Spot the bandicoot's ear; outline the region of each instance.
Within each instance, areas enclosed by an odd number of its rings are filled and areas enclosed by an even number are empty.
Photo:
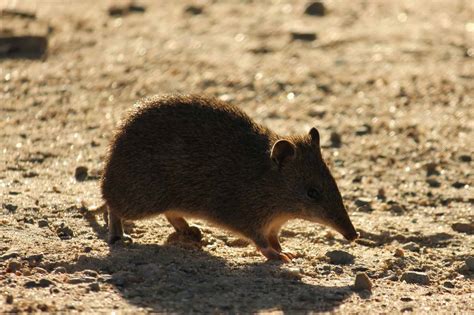
[[[279,167],[283,166],[285,163],[295,158],[296,152],[296,148],[294,144],[290,141],[286,140],[278,140],[273,146],[272,148],[270,157]]]
[[[320,138],[319,131],[315,128],[313,126],[309,132],[309,133],[311,140],[311,144],[315,146],[316,148],[320,148]]]

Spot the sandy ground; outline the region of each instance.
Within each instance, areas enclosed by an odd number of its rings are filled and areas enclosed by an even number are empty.
[[[191,11],[187,1],[144,1],[145,11],[110,17],[108,1],[0,1],[1,7],[33,11],[37,18],[6,14],[0,16],[0,31],[4,35],[40,35],[48,38],[48,53],[43,59],[0,58],[0,311],[159,312],[197,312],[326,311],[346,313],[439,312],[466,314],[474,312],[474,214],[473,210],[474,66],[474,4],[470,1],[326,1],[326,15],[322,17],[304,15],[305,1],[204,1]],[[325,158],[329,161],[355,225],[362,237],[351,245],[329,229],[303,221],[292,221],[282,231],[283,246],[299,255],[289,266],[267,262],[255,249],[223,230],[196,221],[206,235],[201,243],[190,242],[176,235],[164,218],[135,222],[127,227],[135,243],[108,247],[103,219],[86,216],[87,209],[101,203],[98,185],[107,145],[122,114],[138,99],[155,94],[190,92],[215,96],[238,105],[253,118],[283,134],[307,132],[311,126],[317,126],[322,134]],[[354,256],[353,261],[344,265],[329,261],[326,252],[339,249]],[[372,290],[357,291],[353,286],[356,273],[365,272],[374,284]],[[315,33],[316,40],[292,40],[293,32]],[[404,277],[412,271],[421,273],[419,283],[407,283]],[[75,171],[80,165],[88,168],[86,180],[76,180]]]

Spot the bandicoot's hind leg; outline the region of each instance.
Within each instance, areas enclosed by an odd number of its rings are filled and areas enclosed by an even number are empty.
[[[195,226],[190,226],[184,218],[175,214],[167,213],[165,215],[167,219],[175,229],[178,233],[183,234],[187,236],[190,236],[193,240],[200,241],[202,237],[201,231]]]
[[[123,228],[122,219],[109,210],[108,217],[108,225],[109,229],[108,242],[109,244],[113,244],[117,242],[117,241],[132,242],[132,238],[128,235],[123,232]]]

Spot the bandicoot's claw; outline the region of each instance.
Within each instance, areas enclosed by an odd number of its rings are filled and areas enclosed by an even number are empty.
[[[292,260],[296,258],[296,255],[292,253],[288,252],[281,252],[281,254],[283,254],[287,256],[290,260]]]
[[[264,256],[269,260],[277,260],[287,263],[291,262],[291,260],[286,254],[282,253],[280,253],[274,249],[270,247],[266,247],[268,248],[259,248],[259,249]]]

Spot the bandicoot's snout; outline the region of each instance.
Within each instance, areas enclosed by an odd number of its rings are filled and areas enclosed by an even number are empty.
[[[331,224],[333,228],[341,234],[343,235],[343,237],[349,241],[353,241],[359,237],[359,234],[354,227],[346,211],[341,217],[337,218],[333,224]]]
[[[345,238],[349,241],[353,241],[360,237],[359,233],[354,230],[355,231],[351,231],[353,232],[347,234],[343,234],[344,238]]]

